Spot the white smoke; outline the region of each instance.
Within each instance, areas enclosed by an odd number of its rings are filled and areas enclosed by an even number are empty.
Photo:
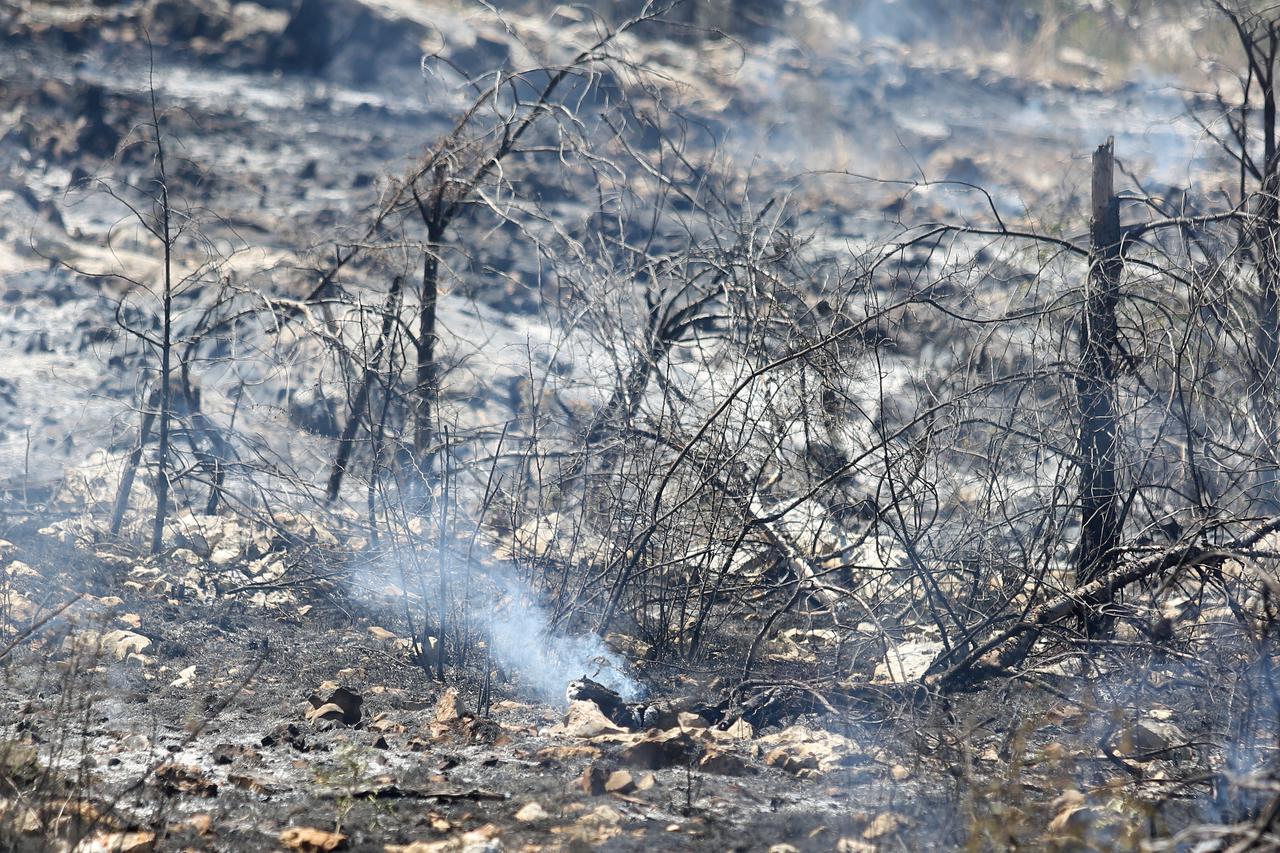
[[[640,684],[628,674],[626,661],[606,646],[598,635],[592,634],[570,636],[553,632],[548,612],[539,604],[535,593],[520,580],[510,577],[489,577],[500,592],[493,612],[481,621],[494,659],[508,669],[519,674],[522,683],[546,701],[564,703],[566,687],[570,681],[586,676],[616,691],[626,700],[638,699],[642,692]]]
[[[625,700],[639,699],[644,688],[629,673],[628,663],[594,634],[571,635],[554,631],[551,618],[539,595],[505,563],[490,561],[466,574],[455,565],[447,580],[450,590],[449,619],[465,619],[468,629],[486,640],[493,662],[515,678],[521,688],[552,704],[565,704],[565,692],[569,682],[586,676],[618,692]],[[391,607],[402,612],[406,604],[416,620],[437,613],[438,601],[427,600],[437,585],[433,558],[416,567],[411,562],[389,558],[351,567],[350,593],[380,608]],[[461,594],[469,590],[470,605],[462,608]],[[417,578],[419,571],[428,573],[425,578]]]

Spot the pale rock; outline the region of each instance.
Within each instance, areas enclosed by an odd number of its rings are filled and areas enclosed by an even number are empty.
[[[30,566],[24,562],[15,560],[6,568],[6,573],[11,577],[18,577],[22,576],[29,577],[40,577],[39,573]]]
[[[765,752],[765,763],[799,775],[803,771],[825,773],[838,768],[851,766],[865,762],[866,758],[860,746],[849,738],[833,733],[801,726],[792,726],[780,732],[759,739],[758,743]]]
[[[601,751],[598,747],[587,745],[561,745],[557,744],[543,748],[536,753],[537,759],[545,761],[563,761],[584,758],[592,759],[601,756]]]
[[[744,719],[739,718],[725,729],[714,728],[708,729],[708,735],[714,740],[728,742],[746,742],[752,740],[755,736],[754,727]]]
[[[1143,718],[1114,738],[1117,752],[1139,761],[1148,761],[1158,758],[1169,759],[1191,740],[1176,724],[1162,720]]]
[[[892,834],[904,827],[907,823],[906,819],[892,812],[882,812],[875,817],[863,832],[863,838],[869,840],[876,840]]]
[[[853,838],[843,837],[838,840],[835,850],[839,853],[876,853],[877,848],[872,844]]]
[[[553,727],[553,731],[570,737],[589,738],[605,735],[625,734],[626,730],[618,726],[606,717],[593,701],[572,701],[563,721],[559,726]]]
[[[623,819],[623,815],[616,809],[606,804],[597,807],[583,817],[582,821],[614,825],[621,823]]]
[[[336,723],[341,721],[344,715],[343,710],[340,706],[334,703],[325,703],[309,710],[306,714],[307,721],[314,724],[320,721],[327,721]]]
[[[170,683],[170,687],[181,688],[185,688],[190,687],[196,671],[196,666],[192,665],[185,668],[178,673],[178,677]]]
[[[103,649],[110,651],[116,660],[122,661],[131,656],[139,653],[151,645],[151,640],[139,634],[125,630],[114,630],[102,636],[101,641]]]
[[[523,806],[516,812],[514,816],[517,821],[529,823],[547,819],[550,816],[540,803],[532,801]]]
[[[914,640],[891,645],[887,648],[884,661],[877,665],[873,675],[873,683],[904,683],[917,681],[924,676],[930,665],[945,648],[940,641],[924,640]]]
[[[450,725],[472,715],[456,689],[448,688],[443,693],[437,704],[434,720],[438,725]]]
[[[279,839],[281,844],[286,848],[304,851],[306,853],[327,853],[343,848],[347,840],[347,836],[343,834],[309,827],[291,827],[280,833]]]
[[[650,730],[634,742],[623,748],[618,755],[619,762],[628,766],[650,769],[660,769],[673,766],[683,766],[701,752],[702,744],[690,733],[677,728],[666,730]]]
[[[116,832],[100,830],[74,847],[75,853],[143,853],[154,849],[156,838],[155,832],[144,831]]]
[[[711,751],[706,753],[699,759],[698,768],[705,772],[725,776],[738,777],[748,775],[753,770],[743,759],[731,753],[720,751]]]
[[[634,790],[635,783],[631,773],[625,770],[618,770],[610,774],[604,781],[604,791],[610,793],[625,794]]]

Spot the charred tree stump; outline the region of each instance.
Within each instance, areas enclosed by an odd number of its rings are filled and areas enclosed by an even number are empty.
[[[1117,428],[1114,353],[1118,351],[1119,335],[1116,313],[1123,265],[1118,205],[1114,190],[1113,140],[1109,140],[1093,154],[1091,251],[1087,283],[1087,297],[1079,331],[1080,363],[1076,383],[1080,409],[1079,431],[1081,536],[1077,552],[1076,581],[1079,588],[1108,575],[1115,564],[1120,535],[1120,522],[1116,448]],[[1105,629],[1105,621],[1094,614],[1085,614],[1085,628],[1091,635]],[[1110,596],[1103,595],[1098,604],[1105,606]]]
[[[149,408],[145,408],[142,413],[138,439],[127,458],[115,499],[110,527],[110,534],[115,537],[120,533],[139,465],[146,445],[150,437],[156,416],[155,412]]]
[[[417,362],[413,404],[414,412],[413,460],[424,483],[429,473],[434,435],[433,407],[438,391],[439,372],[435,352],[437,340],[437,305],[439,290],[440,254],[448,226],[456,209],[455,204],[446,204],[447,171],[444,163],[438,163],[433,170],[433,187],[429,199],[423,199],[415,186],[413,193],[422,220],[427,232],[427,243],[424,253],[421,290],[419,296],[419,329],[415,344]]]

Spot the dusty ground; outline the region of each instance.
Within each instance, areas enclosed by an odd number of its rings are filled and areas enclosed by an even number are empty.
[[[361,566],[358,547],[302,549],[250,530],[227,555],[174,540],[158,559],[101,535],[105,482],[63,475],[130,440],[139,353],[113,324],[120,282],[93,273],[155,274],[155,256],[117,231],[122,213],[98,183],[143,181],[150,159],[130,141],[147,112],[151,83],[181,152],[173,183],[226,246],[253,245],[226,274],[268,277],[281,293],[304,293],[311,269],[462,102],[457,85],[419,73],[423,50],[440,51],[467,74],[527,58],[498,25],[445,4],[351,3],[353,37],[288,31],[283,7],[175,3],[31,4],[4,10],[0,74],[0,441],[5,691],[0,699],[0,740],[7,745],[0,843],[27,850],[83,842],[83,849],[469,849],[796,849],[1125,848],[1228,813],[1219,770],[1251,747],[1224,726],[1218,662],[1159,648],[1134,631],[1092,671],[1049,667],[1037,677],[946,700],[903,691],[888,678],[828,714],[792,682],[831,640],[798,617],[755,675],[777,687],[777,707],[754,711],[731,692],[737,669],[687,671],[646,662],[625,630],[611,640],[650,702],[687,696],[728,710],[631,733],[558,698],[574,671],[551,689],[528,668],[502,667],[483,716],[480,646],[442,682],[411,650],[405,603]],[[1183,98],[1155,71],[1131,79],[1073,54],[1032,68],[1017,50],[995,53],[851,34],[823,22],[742,50],[658,39],[646,46],[742,175],[805,199],[801,225],[822,225],[816,244],[834,250],[892,229],[894,221],[972,215],[987,203],[971,193],[931,190],[902,201],[898,188],[826,172],[924,175],[986,185],[1006,211],[1070,205],[1086,154],[1108,134],[1158,192],[1171,191],[1197,150],[1182,124]],[[515,242],[490,235],[440,307],[447,337],[485,357],[453,391],[489,418],[522,368],[520,346],[553,337],[535,261]],[[289,430],[283,367],[243,411],[247,431]],[[532,17],[519,23],[534,47],[556,52],[565,22]],[[542,187],[544,208],[567,220],[587,220],[590,207]],[[312,713],[341,688],[363,700],[356,713]],[[853,676],[872,680],[880,658],[859,660]],[[230,380],[207,376],[210,398]]]
[[[56,482],[64,466],[122,438],[138,347],[112,320],[125,275],[144,281],[156,272],[156,247],[136,241],[125,210],[104,190],[144,186],[151,159],[144,140],[151,85],[175,144],[172,191],[223,257],[220,274],[294,297],[306,291],[336,243],[352,239],[388,181],[447,127],[468,96],[458,76],[534,62],[536,49],[558,56],[565,33],[581,39],[584,24],[542,16],[515,19],[528,48],[514,42],[493,19],[450,4],[339,5],[333,15],[355,17],[353,37],[287,30],[285,11],[248,3],[227,10],[161,2],[73,6],[36,3],[12,13],[0,59],[0,200],[0,272],[8,311],[0,319],[0,358],[7,367],[0,393],[0,454],[7,484]],[[815,229],[815,244],[836,253],[892,231],[895,223],[987,215],[987,197],[957,184],[902,195],[902,185],[868,182],[866,175],[983,184],[1008,218],[1049,217],[1076,198],[1089,151],[1111,134],[1125,163],[1156,194],[1181,186],[1201,156],[1179,80],[1150,73],[1137,83],[1068,54],[1027,59],[1015,46],[996,52],[930,40],[905,44],[856,21],[820,16],[795,32],[752,44],[641,42],[636,46],[700,130],[687,138],[694,157],[718,148],[733,190],[796,193],[799,230]],[[478,351],[489,368],[462,376],[451,393],[484,406],[509,395],[527,349],[558,339],[560,321],[542,309],[555,295],[539,293],[539,259],[518,235],[463,222],[459,241],[472,254],[439,307],[452,357],[473,369]],[[535,181],[529,188],[548,215],[571,225],[591,219],[591,203]],[[304,373],[276,376],[242,407],[270,433],[274,394],[312,380]],[[385,279],[385,270],[355,267],[350,283]],[[209,392],[229,393],[231,377],[204,376]],[[440,57],[425,76],[419,68],[423,48]],[[309,37],[311,59],[297,57]]]
[[[295,824],[343,833],[355,850],[454,838],[465,832],[511,847],[608,842],[615,850],[694,847],[748,849],[788,840],[822,850],[841,837],[861,838],[879,813],[893,814],[896,798],[919,798],[917,774],[902,764],[914,750],[888,727],[871,739],[820,757],[827,770],[769,767],[747,726],[711,737],[696,719],[674,748],[629,750],[637,738],[589,717],[580,729],[558,733],[565,703],[550,703],[521,689],[520,679],[495,685],[492,717],[474,717],[477,684],[462,673],[439,685],[372,620],[377,617],[328,584],[309,584],[287,604],[259,608],[242,593],[197,603],[181,580],[191,569],[184,564],[143,572],[131,559],[107,560],[63,544],[26,523],[7,530],[8,612],[15,626],[83,591],[69,611],[6,657],[6,717],[13,764],[29,743],[43,768],[58,768],[45,783],[56,796],[65,777],[76,779],[77,794],[104,816],[98,829],[160,831],[166,847],[190,844],[209,849],[262,849]],[[339,684],[364,698],[355,725],[307,719],[309,695],[330,693]],[[633,782],[616,793],[584,788],[584,771],[630,771]],[[664,678],[664,692],[693,692],[706,677]],[[22,799],[5,814],[11,831],[23,827]],[[528,818],[528,803],[538,803],[546,814]],[[445,697],[457,694],[457,711]]]
[[[692,714],[634,734],[611,724],[592,705],[566,705],[536,694],[519,672],[493,685],[489,716],[475,714],[480,684],[474,671],[451,669],[447,685],[436,682],[399,641],[396,614],[361,604],[344,588],[343,573],[294,569],[265,586],[237,591],[238,561],[217,567],[182,550],[173,559],[146,559],[63,543],[59,524],[10,520],[5,529],[7,634],[19,643],[5,652],[6,843],[25,849],[86,835],[113,850],[155,842],[161,849],[261,849],[280,844],[289,828],[304,827],[351,849],[575,849],[765,849],[780,843],[807,850],[920,849],[961,845],[1052,844],[1074,850],[1080,837],[1102,847],[1121,846],[1200,812],[1177,802],[1189,789],[1159,781],[1189,776],[1213,751],[1214,744],[1184,745],[1142,687],[1061,682],[1071,701],[1021,685],[907,708],[887,684],[882,698],[831,717],[792,713],[756,728],[736,713],[706,722]],[[714,674],[657,672],[642,678],[650,700],[689,695],[718,700]],[[352,716],[312,712],[340,686],[362,700]],[[1211,719],[1183,702],[1175,720],[1192,732]],[[72,606],[32,633],[28,627],[69,600]],[[1204,678],[1165,664],[1169,677]],[[253,599],[263,589],[274,591],[273,603]]]

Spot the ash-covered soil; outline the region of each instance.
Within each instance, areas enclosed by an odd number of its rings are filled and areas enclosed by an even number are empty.
[[[471,597],[443,679],[416,616],[431,603],[325,513],[292,521],[296,537],[247,523],[212,543],[170,530],[158,557],[139,547],[146,517],[131,513],[124,538],[104,534],[122,456],[135,439],[147,351],[125,327],[155,331],[133,285],[155,283],[160,260],[118,199],[153,187],[154,155],[145,129],[154,103],[173,142],[168,183],[227,287],[289,301],[309,293],[336,249],[360,242],[364,221],[414,159],[450,127],[483,76],[567,60],[597,25],[574,9],[493,12],[450,3],[365,0],[242,3],[144,1],[13,4],[0,11],[0,478],[4,491],[0,738],[0,844],[16,849],[710,850],[1126,849],[1226,813],[1211,769],[1231,764],[1215,668],[1130,631],[1095,670],[1063,665],[947,699],[913,689],[879,645],[824,683],[807,682],[813,660],[844,655],[844,641],[800,612],[786,615],[745,685],[739,663],[761,622],[721,625],[726,651],[691,667],[654,661],[639,630],[625,624],[575,658],[516,654],[522,636],[499,638],[492,626],[523,607],[503,559],[487,556],[448,577]],[[827,255],[894,233],[900,223],[986,216],[990,204],[1032,219],[1077,205],[1088,152],[1109,135],[1153,193],[1176,199],[1189,164],[1203,158],[1177,79],[1147,65],[1128,66],[1011,39],[1005,51],[940,37],[908,38],[881,13],[848,16],[823,3],[798,3],[723,40],[666,29],[626,43],[664,82],[641,97],[679,102],[689,158],[715,156],[727,191],[799,198],[795,223]],[[441,394],[467,426],[491,428],[525,412],[531,364],[564,380],[563,409],[600,403],[578,387],[611,370],[546,277],[541,245],[478,215],[461,217],[455,242],[468,248],[438,303],[442,345],[454,366]],[[277,470],[306,478],[328,464],[332,410],[301,393],[325,386],[315,355],[302,348],[243,371],[212,361],[201,377],[206,414],[234,421]],[[601,209],[556,176],[530,170],[518,186],[539,221],[588,232]],[[634,703],[671,708],[626,724],[563,694],[581,676],[635,690]],[[343,271],[344,293],[391,276],[372,261]],[[584,113],[607,104],[616,80],[581,93]],[[914,190],[867,177],[953,182]],[[1181,24],[1151,33],[1181,50]],[[556,628],[572,638],[589,633],[566,618]]]
[[[4,530],[6,644],[3,649],[4,843],[14,849],[255,849],[452,850],[543,849],[920,850],[982,843],[1000,846],[1129,848],[1154,828],[1200,816],[1204,806],[1182,804],[1183,779],[1204,767],[1215,745],[1185,734],[1213,722],[1186,690],[1148,690],[1119,699],[1105,684],[1068,686],[1074,697],[1015,683],[945,702],[884,688],[834,716],[793,702],[778,710],[734,703],[724,673],[628,667],[643,692],[635,705],[650,709],[639,723],[614,722],[598,704],[549,696],[536,688],[540,674],[502,668],[487,687],[481,675],[482,640],[468,663],[453,661],[446,685],[435,680],[433,662],[416,657],[393,605],[382,609],[350,585],[350,571],[324,566],[319,552],[268,581],[251,581],[252,536],[243,536],[244,552],[229,560],[234,537],[221,539],[217,565],[183,547],[162,559],[64,543],[73,524],[10,520]],[[1158,661],[1162,679],[1206,676]],[[774,683],[788,684],[788,667],[774,665]]]
[[[576,13],[510,15],[509,21],[455,4],[352,2],[293,9],[286,3],[33,3],[9,10],[0,62],[0,200],[0,266],[6,310],[0,318],[5,376],[0,392],[0,454],[7,483],[56,481],[63,467],[120,438],[123,404],[136,389],[137,342],[115,322],[122,292],[157,275],[158,252],[138,236],[116,195],[147,188],[153,161],[146,131],[152,90],[174,144],[169,183],[218,261],[217,275],[298,298],[308,292],[337,246],[361,240],[361,227],[393,178],[447,130],[474,92],[467,79],[566,58],[597,26]],[[981,185],[1006,215],[1044,217],[1076,198],[1088,152],[1109,135],[1152,192],[1177,192],[1202,151],[1179,79],[1142,66],[1136,79],[1075,52],[1028,54],[1013,40],[1002,51],[933,37],[907,41],[874,14],[847,16],[819,5],[783,15],[749,40],[676,38],[662,30],[627,45],[658,72],[689,124],[681,136],[693,159],[716,151],[732,191],[799,194],[797,228],[814,230],[815,244],[837,254],[893,231],[898,223],[987,215],[989,197],[964,185]],[[460,226],[469,259],[440,301],[445,344],[468,369],[448,390],[495,422],[527,370],[527,353],[556,340],[564,325],[555,293],[544,292],[544,261],[520,229],[465,219]],[[589,193],[571,193],[555,176],[536,169],[521,179],[541,218],[588,228],[597,212]],[[278,397],[312,381],[304,368],[268,383]],[[1175,19],[1150,32],[1182,48],[1189,36]],[[911,192],[866,177],[951,182]],[[387,274],[358,264],[346,275],[353,287]],[[591,353],[569,349],[563,359],[580,372]],[[264,419],[282,400],[257,398]],[[227,392],[231,378],[204,381]]]

